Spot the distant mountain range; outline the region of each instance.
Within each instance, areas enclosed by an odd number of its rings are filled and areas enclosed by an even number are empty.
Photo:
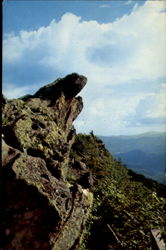
[[[140,174],[142,174],[147,177],[158,181],[159,182],[166,184],[166,179],[165,175],[166,167],[166,133],[162,132],[161,133],[157,132],[150,132],[142,134],[137,135],[121,136],[98,136],[104,143],[107,149],[118,159],[119,159],[129,168]]]

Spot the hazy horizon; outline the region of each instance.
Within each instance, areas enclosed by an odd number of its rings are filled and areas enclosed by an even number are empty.
[[[151,135],[160,134],[165,134],[166,136],[166,131],[145,131],[147,132],[132,134],[115,134],[105,135],[99,134],[101,135],[97,134],[94,135],[98,136],[108,137],[121,136],[134,136],[149,135],[147,134]],[[90,130],[89,134],[91,132]]]

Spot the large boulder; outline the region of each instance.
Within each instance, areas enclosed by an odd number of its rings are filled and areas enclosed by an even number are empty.
[[[18,99],[8,100],[3,97],[2,114],[2,131],[3,135],[2,144],[2,188],[3,192],[2,201],[2,250],[37,249],[52,249],[57,250],[78,249],[84,230],[84,226],[88,216],[93,200],[93,196],[91,192],[92,180],[92,176],[85,164],[78,162],[74,162],[70,157],[70,150],[75,138],[76,133],[72,124],[83,108],[82,97],[75,97],[85,85],[87,81],[86,77],[73,73],[42,88],[33,95],[28,95]],[[76,180],[71,182],[68,177],[68,170],[71,163],[75,166],[82,166],[82,171],[78,168]]]

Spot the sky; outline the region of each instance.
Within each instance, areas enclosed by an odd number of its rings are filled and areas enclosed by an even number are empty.
[[[88,133],[93,130],[94,134],[107,136],[114,135],[123,135],[138,134],[153,131],[166,131],[166,6],[166,1],[131,1],[133,0],[113,1],[81,1],[77,0],[73,1],[42,1],[4,0],[3,5],[3,93],[8,99],[17,98],[26,94],[33,94],[41,87],[57,79],[71,73],[76,72],[87,77],[88,81],[87,85],[80,93],[84,102],[84,109],[74,123],[77,132]]]

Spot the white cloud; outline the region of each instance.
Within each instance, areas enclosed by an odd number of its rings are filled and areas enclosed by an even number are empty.
[[[87,132],[88,131],[94,130],[96,134],[101,134],[100,130],[101,131],[104,129],[105,133],[109,134],[109,131],[113,131],[125,129],[128,124],[127,123],[127,117],[130,115],[135,115],[135,111],[137,106],[142,98],[144,98],[140,95],[141,96],[124,96],[120,98],[119,97],[112,94],[113,95],[100,97],[94,100],[89,100],[91,101],[86,100],[85,103],[85,109],[80,116],[78,120],[76,120],[75,125],[78,130],[86,128]]]
[[[103,75],[105,84],[115,84],[124,82],[133,79],[140,79],[144,78],[153,79],[165,75],[166,35],[165,37],[166,22],[165,13],[161,11],[164,10],[165,3],[160,1],[154,2],[147,1],[144,5],[139,7],[129,15],[126,15],[112,23],[100,24],[95,21],[82,21],[81,18],[70,13],[66,13],[59,22],[53,20],[50,25],[31,32],[21,31],[19,36],[12,35],[4,40],[4,51],[3,55],[4,59],[4,63],[14,63],[26,57],[26,54],[36,54],[36,63],[40,63],[67,73],[73,71],[82,72],[97,82]]]
[[[33,58],[33,62],[42,67],[47,67],[53,70],[67,74],[73,72],[77,72],[88,76],[88,86],[81,92],[86,102],[82,117],[75,122],[80,127],[84,127],[85,121],[85,113],[88,118],[87,127],[95,124],[97,131],[106,124],[107,130],[127,127],[127,117],[134,114],[139,105],[139,103],[149,97],[143,95],[141,96],[136,93],[134,97],[113,97],[110,93],[110,89],[115,85],[119,85],[119,91],[122,92],[126,82],[131,81],[135,82],[143,79],[148,81],[158,79],[165,76],[166,60],[166,38],[165,34],[166,26],[166,14],[164,11],[166,5],[164,1],[146,1],[144,5],[134,7],[131,13],[120,18],[111,23],[105,23],[101,24],[96,21],[84,21],[79,17],[71,13],[64,14],[59,22],[53,20],[48,26],[29,32],[25,31],[21,31],[18,36],[11,34],[5,37],[3,45],[3,60],[4,66],[23,62],[26,62],[26,58]],[[154,107],[146,113],[147,117],[158,117],[164,114],[163,108],[164,104],[161,92],[155,97],[151,95],[153,102],[155,99],[156,110]],[[23,87],[11,94],[10,89],[6,90],[8,97],[16,95],[22,95],[27,91],[26,87]],[[150,88],[149,84],[149,93],[151,93]]]
[[[3,46],[3,62],[6,63],[14,63],[14,61],[17,62],[21,57],[23,52],[23,48],[20,41],[19,37],[14,35],[15,34],[12,34],[8,36],[7,37],[4,41]]]
[[[144,93],[144,92],[129,94],[122,94],[116,95],[113,93],[108,96],[107,95],[97,98],[94,100],[86,100],[85,105],[85,109],[79,117],[75,122],[75,125],[78,131],[90,132],[92,130],[97,134],[102,134],[102,130],[104,134],[117,134],[121,131],[126,134],[136,130],[137,129],[141,133],[150,129],[155,130],[159,130],[164,128],[163,119],[166,119],[166,84],[160,84],[158,91],[154,92]]]
[[[153,93],[151,97],[152,98],[151,107],[150,105],[148,112],[147,110],[146,116],[150,118],[159,118],[161,117],[166,118],[166,84],[161,84],[161,87],[157,93]]]

